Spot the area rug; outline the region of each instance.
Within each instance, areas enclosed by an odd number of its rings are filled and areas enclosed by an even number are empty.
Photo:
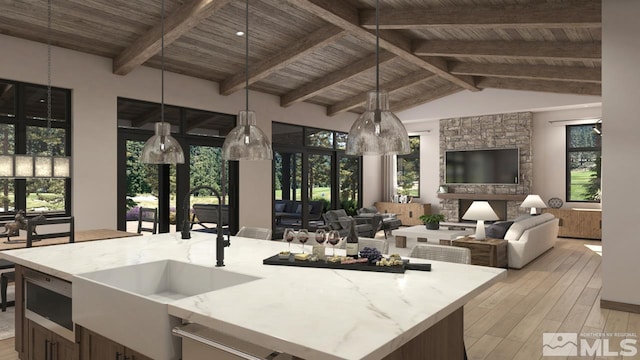
[[[6,308],[6,312],[0,312],[0,340],[11,338],[15,336],[15,306],[11,306]],[[9,286],[7,290],[8,290],[8,299],[13,299],[13,286]]]

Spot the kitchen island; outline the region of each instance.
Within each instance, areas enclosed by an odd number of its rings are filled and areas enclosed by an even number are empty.
[[[288,248],[287,243],[231,237],[231,246],[225,250],[225,267],[220,270],[258,278],[241,284],[171,301],[167,307],[168,315],[209,328],[263,347],[304,359],[411,359],[421,349],[438,354],[462,354],[462,307],[471,299],[506,275],[506,270],[432,261],[432,272],[410,271],[400,274],[263,265],[262,260]],[[215,235],[193,232],[191,240],[180,240],[180,234],[166,234],[61,245],[56,247],[21,249],[4,252],[0,256],[19,265],[71,282],[86,273],[167,259],[212,267],[215,262]],[[153,357],[151,349],[134,348],[140,344],[125,344],[146,356]],[[136,331],[144,334],[146,324],[141,323]],[[96,312],[109,312],[108,308],[95,308]],[[292,251],[299,251],[298,245],[292,245]],[[186,278],[186,282],[198,282],[193,278]],[[411,262],[428,262],[412,258]],[[422,347],[415,342],[430,343]],[[74,291],[74,297],[83,295]]]

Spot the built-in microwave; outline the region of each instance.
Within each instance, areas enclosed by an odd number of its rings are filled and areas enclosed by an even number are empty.
[[[25,287],[24,295],[25,299],[25,317],[30,320],[35,322],[47,329],[73,342],[75,341],[74,332],[74,325],[72,319],[72,283],[40,272],[29,269],[25,269],[24,273]]]

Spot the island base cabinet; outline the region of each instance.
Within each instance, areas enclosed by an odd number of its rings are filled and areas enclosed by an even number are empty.
[[[80,360],[152,360],[152,359],[96,333],[83,327],[77,326],[75,330],[80,332]]]
[[[53,333],[49,330],[28,319],[26,323],[28,331],[28,360],[72,360],[77,359],[76,347],[74,343]]]

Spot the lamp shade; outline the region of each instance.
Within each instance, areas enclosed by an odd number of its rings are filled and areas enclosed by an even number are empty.
[[[239,111],[238,120],[238,125],[227,134],[222,149],[222,156],[224,160],[273,160],[273,151],[269,140],[264,132],[260,128],[256,126],[256,117],[254,111],[243,111]]]
[[[181,164],[185,162],[185,159],[183,151],[177,140],[170,135],[171,125],[165,122],[157,122],[155,125],[155,134],[145,142],[142,152],[141,159],[142,163],[155,164]]]
[[[399,119],[389,109],[388,95],[386,91],[372,91],[367,94],[366,109],[353,124],[349,132],[346,147],[346,154],[351,155],[397,155],[408,154],[410,151],[409,138],[406,129]]]
[[[537,208],[547,208],[547,206],[544,201],[543,201],[539,195],[533,195],[531,194],[527,196],[523,202],[520,207],[526,208],[530,208],[530,214],[535,215],[537,215]]]
[[[463,219],[468,220],[488,220],[490,221],[495,220],[499,220],[498,216],[490,205],[487,201],[474,201],[466,212],[463,216]]]
[[[14,176],[14,155],[0,155],[0,178],[9,178]]]
[[[546,208],[547,206],[544,201],[543,201],[539,195],[535,195],[529,194],[522,203],[520,207],[525,208]]]
[[[495,212],[487,201],[474,201],[465,213],[462,218],[466,220],[477,220],[475,236],[476,240],[481,240],[485,239],[485,229],[484,220],[499,220],[499,218]]]

